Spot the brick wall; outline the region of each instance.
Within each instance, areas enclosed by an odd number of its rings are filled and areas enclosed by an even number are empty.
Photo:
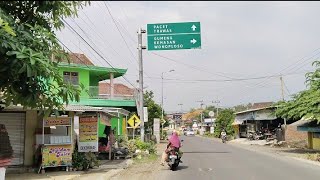
[[[308,136],[307,132],[305,132],[297,131],[297,126],[291,125],[289,125],[288,124],[287,129],[285,133],[285,141],[289,143],[299,143],[300,145],[301,146],[305,146],[307,143]]]

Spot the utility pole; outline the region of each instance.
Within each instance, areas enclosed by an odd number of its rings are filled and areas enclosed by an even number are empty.
[[[146,47],[142,45],[142,33],[145,33],[146,31],[147,30],[142,30],[140,27],[138,30],[138,49],[139,67],[139,86],[140,92],[139,90],[140,106],[140,115],[141,123],[140,127],[141,131],[140,130],[141,135],[141,139],[144,143],[144,114],[143,109],[144,111],[143,90],[143,63],[142,50],[145,49],[146,49]]]
[[[282,101],[286,101],[284,99],[284,87],[283,89],[284,84],[283,79],[281,74],[280,76],[281,86],[282,100]],[[286,118],[284,118],[284,122],[285,130],[287,127],[286,122]]]
[[[162,72],[161,78],[162,80],[162,93],[161,91],[162,96],[161,107],[162,108],[161,121],[164,121],[164,104],[163,89],[163,77],[164,73],[167,73],[167,72]],[[176,71],[174,69],[170,69],[172,70],[168,71],[168,73],[170,72]],[[162,123],[162,136],[163,134],[163,124],[165,123]]]
[[[218,100],[216,101],[212,101],[212,103],[217,104],[216,110],[217,108],[216,113],[216,118],[218,116],[219,106],[220,101]]]
[[[204,106],[203,100],[199,101],[196,102],[200,102],[200,103],[201,111],[202,109],[203,104]],[[202,110],[200,115],[201,115],[201,123],[204,123],[202,122],[203,120],[202,121],[203,117],[202,118],[203,114],[202,116],[203,113]]]
[[[183,103],[182,105],[181,103],[177,105],[181,106],[181,114],[182,112],[182,107]]]
[[[284,102],[284,87],[283,89],[284,85],[282,75],[280,77],[281,85],[281,89],[282,99]]]

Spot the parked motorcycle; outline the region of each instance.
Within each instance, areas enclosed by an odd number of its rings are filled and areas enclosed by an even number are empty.
[[[253,135],[255,140],[261,140],[265,138],[264,133],[262,131],[258,131],[253,134],[255,135]]]
[[[247,139],[252,140],[254,140],[254,133],[252,132],[248,132],[247,135]]]

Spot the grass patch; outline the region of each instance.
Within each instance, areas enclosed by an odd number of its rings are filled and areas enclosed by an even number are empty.
[[[314,161],[316,161],[320,162],[320,154],[318,153],[313,154],[309,153],[307,153],[306,157],[307,155],[307,159]]]
[[[159,156],[156,154],[151,154],[147,156],[142,156],[140,157],[138,156],[134,158],[133,157],[134,163],[138,164],[142,163],[146,163],[153,162],[157,160]]]

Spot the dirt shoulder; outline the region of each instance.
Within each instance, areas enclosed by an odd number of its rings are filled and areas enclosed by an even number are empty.
[[[156,177],[153,177],[156,172],[161,171],[164,167],[160,165],[161,155],[164,150],[165,150],[166,144],[167,143],[161,143],[157,145],[157,155],[151,156],[147,159],[139,160],[135,160],[133,163],[129,168],[122,171],[118,174],[112,177],[111,179],[114,180],[123,180],[127,179],[134,180],[139,180],[148,178],[149,180],[156,179]]]
[[[299,148],[291,148],[287,146],[268,145],[250,144],[243,144],[238,142],[234,142],[230,141],[229,144],[236,146],[253,151],[270,153],[276,155],[284,156],[293,158],[303,160],[307,162],[315,164],[320,165],[320,158],[319,160],[320,155],[320,151],[312,150],[313,149]]]

